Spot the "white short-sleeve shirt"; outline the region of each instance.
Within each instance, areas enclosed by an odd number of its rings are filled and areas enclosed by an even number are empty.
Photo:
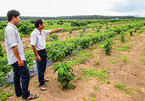
[[[42,30],[40,34],[40,31],[36,29],[31,33],[30,41],[31,40],[30,46],[31,45],[37,46],[36,47],[37,51],[44,49],[46,49],[46,35],[47,35],[52,31],[50,30]]]
[[[25,56],[23,44],[18,31],[16,26],[10,23],[8,23],[7,27],[5,29],[5,36],[4,34],[5,38],[5,44],[7,55],[9,65],[10,64],[12,64],[16,62],[17,60],[17,59],[13,52],[11,48],[15,46],[17,46],[19,54],[22,60],[25,61]]]

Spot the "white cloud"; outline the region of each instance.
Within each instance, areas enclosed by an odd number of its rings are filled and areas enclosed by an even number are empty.
[[[3,0],[1,4],[0,2],[0,16],[6,16],[7,11],[12,10],[10,9],[15,9],[19,11],[20,11],[21,15],[24,16],[60,16],[79,15],[137,15],[144,16],[143,11],[144,13],[145,7],[145,0]]]

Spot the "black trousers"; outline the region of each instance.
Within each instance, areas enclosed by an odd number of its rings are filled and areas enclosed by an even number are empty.
[[[21,96],[22,94],[23,99],[25,99],[30,96],[30,93],[28,89],[30,79],[30,75],[28,70],[26,62],[24,60],[24,66],[20,67],[19,65],[18,67],[18,62],[16,62],[13,64],[12,64],[14,75],[14,83],[16,96]],[[20,85],[20,81],[21,79],[22,86]]]
[[[47,57],[46,53],[47,55],[46,51],[37,51],[40,57],[41,57],[41,61],[40,62],[36,60],[37,62],[38,78],[40,85],[39,83],[39,87],[43,85],[45,85],[44,75],[46,68],[46,57]]]

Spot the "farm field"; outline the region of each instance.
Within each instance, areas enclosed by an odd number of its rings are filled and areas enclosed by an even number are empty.
[[[95,27],[91,27],[83,29],[78,29],[69,33],[68,31],[54,34],[59,38],[58,42],[54,37],[48,36],[47,39],[47,49],[48,57],[56,61],[54,64],[46,69],[45,77],[49,78],[50,80],[47,84],[46,82],[47,90],[45,91],[41,91],[38,86],[38,75],[31,78],[29,86],[31,93],[39,94],[39,99],[32,101],[145,101],[145,51],[145,25],[143,21],[130,21],[132,22],[127,22],[116,24],[104,25],[100,25],[102,26],[99,30]],[[73,68],[75,76],[73,80],[69,82],[75,87],[68,89],[62,90],[60,84],[57,80],[58,70],[54,75],[54,69],[56,64],[68,62],[69,60],[69,65]],[[1,94],[4,90],[4,92],[12,92],[11,96],[7,98],[7,101],[22,101],[22,97],[17,97],[13,95],[14,91],[13,85],[5,88],[1,89]],[[112,40],[112,47],[110,55],[106,55],[104,48],[106,39]],[[31,47],[29,44],[29,36],[22,38],[24,45],[26,51],[32,51]],[[32,52],[29,61],[33,62],[35,59]],[[4,44],[1,40],[3,51],[5,54]],[[140,24],[141,24],[138,29],[135,27]],[[56,50],[59,46],[62,50]],[[55,56],[56,52],[61,53]],[[123,36],[125,40],[121,39]],[[62,49],[66,47],[66,50]],[[125,28],[126,24],[128,26]]]

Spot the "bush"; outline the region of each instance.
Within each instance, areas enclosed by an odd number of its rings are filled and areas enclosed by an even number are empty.
[[[65,41],[60,42],[56,41],[57,42],[54,42],[48,45],[48,43],[46,46],[48,55],[47,53],[47,55],[49,59],[54,59],[52,60],[57,61],[63,59],[63,57],[64,57],[71,54],[75,47],[76,46],[72,43],[66,42],[68,41],[64,42]]]
[[[72,87],[72,86],[69,82],[73,80],[74,80],[75,74],[74,76],[73,70],[71,66],[69,66],[69,62],[65,62],[67,63],[59,63],[55,65],[54,74],[57,70],[58,71],[58,75],[57,78],[58,82],[60,82],[63,89],[67,89]]]
[[[130,31],[129,29],[130,36],[134,36],[133,35],[134,30],[132,28]]]
[[[123,32],[121,32],[121,37],[120,35],[121,39],[121,42],[125,42],[125,40],[126,40],[124,36],[126,34]]]
[[[112,47],[111,44],[112,46],[112,40],[110,39],[106,39],[104,45],[104,50],[106,53],[106,55],[110,55]]]
[[[71,26],[79,26],[77,27],[84,26],[85,26],[89,23],[85,21],[71,21]]]
[[[4,29],[7,25],[7,23],[5,22],[1,22],[0,25],[0,29]]]
[[[28,24],[24,24],[18,28],[19,32],[26,35],[32,34],[31,33],[34,29],[35,27],[32,25]]]
[[[63,25],[64,21],[63,23],[63,20],[60,20],[58,21],[57,22],[58,25]]]

